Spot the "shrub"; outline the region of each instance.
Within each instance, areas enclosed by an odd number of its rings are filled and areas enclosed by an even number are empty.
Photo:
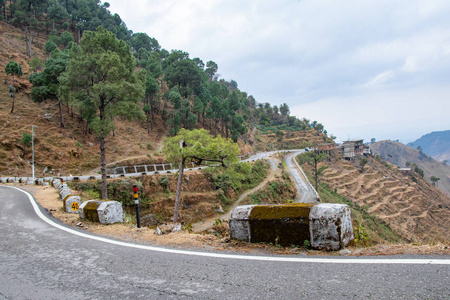
[[[30,147],[32,144],[32,135],[27,133],[23,133],[22,138],[20,141],[20,143],[26,147]]]

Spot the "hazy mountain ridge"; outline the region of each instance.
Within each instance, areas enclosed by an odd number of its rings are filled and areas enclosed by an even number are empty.
[[[450,195],[450,167],[441,162],[438,161],[427,155],[422,151],[417,150],[395,141],[382,141],[374,143],[370,147],[374,154],[378,154],[386,160],[400,167],[406,167],[408,161],[411,165],[415,163],[418,167],[424,171],[424,178],[429,182],[432,175],[441,179],[437,183],[439,189],[448,195]]]
[[[423,136],[415,141],[406,145],[410,147],[415,149],[420,146],[422,149],[422,151],[433,157],[435,159],[441,161],[450,160],[450,129],[445,131],[440,131],[432,132]]]

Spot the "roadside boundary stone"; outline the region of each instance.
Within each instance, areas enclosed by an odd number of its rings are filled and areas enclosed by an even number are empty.
[[[348,206],[343,204],[317,204],[295,203],[297,204],[273,205],[252,205],[238,206],[233,210],[229,221],[231,238],[255,243],[260,242],[269,242],[285,246],[294,245],[303,245],[307,240],[313,249],[338,250],[346,246],[353,238],[353,230],[350,210]]]
[[[80,205],[79,213],[80,218],[88,220],[94,222],[99,222],[103,224],[108,224],[120,222],[123,222],[123,209],[121,203],[114,201],[89,200],[84,202]]]
[[[68,188],[63,188],[60,192],[60,197],[63,202],[70,196],[75,196],[71,193],[73,192]]]
[[[63,207],[66,212],[71,213],[78,213],[79,208],[81,205],[81,198],[78,196],[70,196],[64,201],[63,202]]]
[[[324,249],[330,251],[335,251],[345,247],[350,241],[354,239],[350,208],[346,205],[340,204],[323,203],[317,205],[312,208],[309,216],[310,224],[311,246],[316,249]]]
[[[309,223],[309,213],[314,204],[308,203],[295,203],[297,204],[275,205],[254,205],[240,206],[233,210],[230,220],[230,232],[231,238],[243,240],[250,242],[270,242],[285,246],[294,245],[303,245],[305,240],[310,240]]]

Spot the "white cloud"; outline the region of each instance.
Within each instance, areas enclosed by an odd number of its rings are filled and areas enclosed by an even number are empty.
[[[368,82],[367,83],[363,85],[363,87],[370,88],[378,87],[382,85],[386,82],[393,78],[395,75],[395,73],[391,70],[384,72],[377,75]]]
[[[366,115],[366,118],[356,118],[363,126],[355,127],[362,133],[363,128],[372,128],[369,132],[375,131],[378,121],[382,128],[386,122],[401,123],[399,119],[390,115],[389,120],[377,118],[367,125],[367,107],[380,114],[379,107],[393,105],[401,111],[398,103],[403,96],[411,97],[422,88],[437,96],[433,103],[438,106],[437,101],[448,101],[437,93],[443,89],[437,87],[450,81],[450,3],[446,0],[354,0],[342,1],[320,0],[282,0],[278,1],[260,0],[209,0],[150,0],[126,1],[112,0],[110,10],[119,13],[130,29],[136,32],[145,32],[156,38],[163,48],[184,50],[204,61],[212,60],[219,64],[219,72],[226,79],[235,79],[241,89],[255,96],[257,101],[278,104],[285,102],[291,107],[318,108],[326,101],[331,113],[318,118],[314,109],[307,112],[313,115],[300,115],[315,119],[326,124],[334,123],[338,126],[342,119],[334,121],[332,112],[341,111],[341,107],[350,106],[354,115]],[[433,110],[414,111],[409,117],[413,122],[405,122],[398,128],[421,122],[418,115],[426,115],[431,120],[439,113]],[[384,98],[393,100],[394,104],[388,104]],[[351,128],[342,123],[341,128]],[[397,134],[405,134],[407,128]],[[369,103],[361,106],[360,101]]]

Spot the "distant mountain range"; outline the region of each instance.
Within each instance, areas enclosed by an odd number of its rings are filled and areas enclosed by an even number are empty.
[[[437,184],[440,190],[450,196],[450,166],[438,161],[427,155],[424,151],[417,150],[395,141],[382,141],[371,144],[370,147],[373,153],[379,155],[384,159],[400,167],[404,167],[415,164],[424,171],[424,178],[429,182],[432,175],[440,179]]]
[[[431,156],[435,159],[439,161],[446,161],[444,160],[450,161],[450,130],[444,131],[432,132],[423,136],[415,141],[406,145],[416,149],[419,147],[423,150],[422,151]]]

